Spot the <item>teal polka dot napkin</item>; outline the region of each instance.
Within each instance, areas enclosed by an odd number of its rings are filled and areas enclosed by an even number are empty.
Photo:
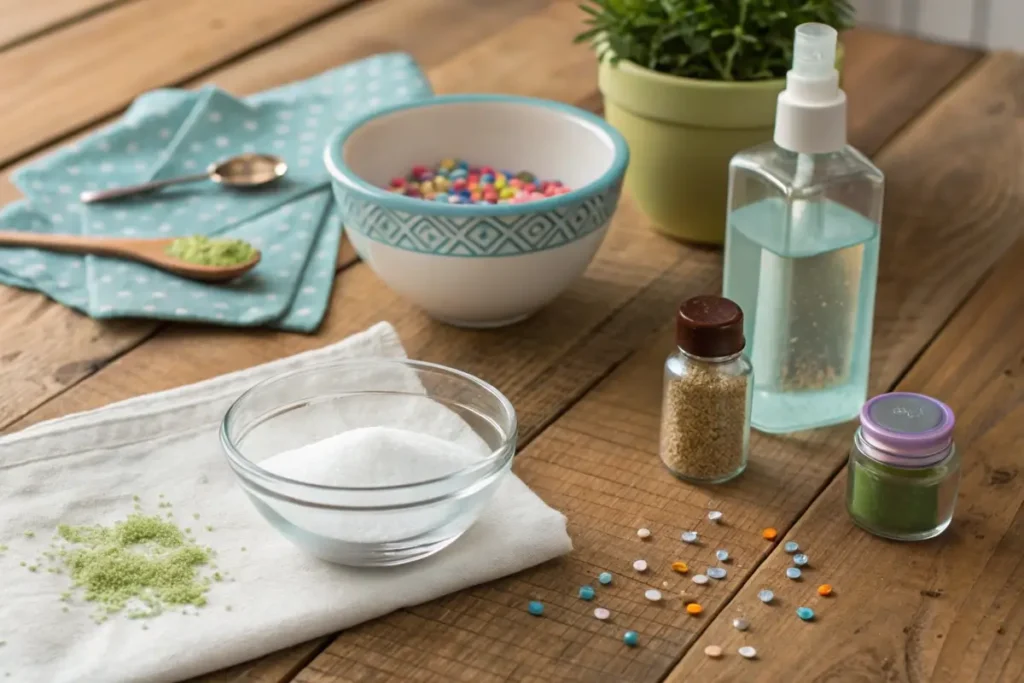
[[[169,237],[202,234],[244,239],[262,250],[262,261],[252,272],[226,285],[210,285],[182,279],[145,265],[105,257],[68,255],[23,248],[0,248],[0,283],[37,291],[95,318],[138,317],[244,326],[267,326],[306,332],[316,330],[326,311],[332,287],[342,226],[335,209],[322,156],[325,139],[338,125],[375,109],[432,95],[429,84],[410,56],[392,52],[362,60],[309,79],[239,100],[214,86],[197,91],[159,90],[139,96],[120,121],[81,141],[19,170],[13,179],[26,198],[0,210],[0,229],[110,237]],[[200,172],[214,162],[242,152],[269,152],[283,157],[290,169],[284,179],[268,188],[237,192],[201,182],[114,202],[84,205],[77,198],[82,191],[109,188]]]

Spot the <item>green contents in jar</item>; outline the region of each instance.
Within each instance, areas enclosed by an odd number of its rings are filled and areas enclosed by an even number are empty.
[[[944,478],[945,465],[915,470],[891,467],[862,458],[855,458],[850,464],[848,506],[850,514],[858,521],[877,533],[883,530],[891,534],[909,534],[926,533],[940,524],[941,499],[940,492]]]
[[[175,239],[166,250],[168,254],[184,261],[198,265],[221,266],[228,266],[239,265],[251,261],[257,251],[250,243],[236,239],[228,239],[210,238],[200,235]]]

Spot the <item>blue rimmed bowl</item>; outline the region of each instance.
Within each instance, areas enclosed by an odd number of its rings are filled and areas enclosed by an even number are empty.
[[[437,319],[464,327],[495,327],[523,320],[553,300],[583,273],[601,244],[617,204],[630,153],[623,137],[600,117],[574,107],[546,100],[504,95],[456,95],[435,97],[382,110],[339,129],[329,138],[324,158],[348,236],[358,254],[386,284]],[[453,205],[412,198],[386,191],[388,181],[418,164],[430,165],[450,157],[516,171],[529,170],[541,178],[562,180],[573,192],[523,204]]]

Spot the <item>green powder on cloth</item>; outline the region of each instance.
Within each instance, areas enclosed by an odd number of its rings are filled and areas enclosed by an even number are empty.
[[[242,240],[210,238],[198,235],[175,239],[166,250],[168,254],[184,261],[198,265],[221,266],[227,266],[238,265],[249,262],[256,254],[256,249],[250,244]]]
[[[66,567],[75,588],[81,590],[86,601],[97,604],[104,613],[110,614],[124,611],[131,619],[155,616],[169,606],[204,607],[211,580],[200,575],[200,568],[209,564],[213,551],[191,542],[175,524],[159,517],[134,513],[125,519],[110,526],[58,526],[57,535],[65,544],[59,549],[58,558]]]

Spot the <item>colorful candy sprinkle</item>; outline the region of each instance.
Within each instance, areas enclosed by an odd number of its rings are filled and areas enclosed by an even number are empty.
[[[794,541],[789,541],[784,544],[784,552],[791,554],[796,553],[799,549],[799,544]]]
[[[705,647],[704,652],[705,655],[711,658],[716,659],[721,657],[723,652],[722,647],[715,645],[710,645]]]
[[[827,584],[821,584],[817,589],[818,595],[825,597],[831,596],[833,593],[833,589],[831,585]]]
[[[544,606],[541,602],[537,601],[531,601],[528,605],[528,612],[532,615],[537,616],[541,616],[544,611]]]
[[[611,584],[613,579],[612,574],[608,572],[603,572],[599,574],[598,580],[600,584],[606,585]]]
[[[626,631],[623,636],[623,641],[627,646],[631,647],[635,647],[639,642],[639,636],[637,632],[633,631]]]
[[[773,601],[774,597],[774,593],[769,589],[763,589],[758,592],[758,599],[764,603],[769,604]]]
[[[797,567],[790,567],[786,569],[786,575],[789,579],[794,580],[798,580],[801,578],[802,574],[801,570]]]
[[[733,620],[732,624],[735,629],[741,631],[745,631],[749,629],[750,625],[749,621],[743,618],[737,618]]]
[[[686,562],[680,561],[676,561],[671,564],[671,569],[678,573],[684,574],[688,572],[688,566]]]
[[[607,620],[610,616],[610,612],[608,609],[599,607],[595,609],[593,613],[595,618],[599,620]]]
[[[638,559],[633,562],[633,569],[638,572],[643,572],[647,570],[648,566],[647,562],[642,559]]]
[[[579,597],[584,600],[590,601],[595,597],[596,593],[593,587],[588,585],[585,585],[579,588]]]
[[[661,601],[663,596],[660,590],[654,589],[649,589],[645,591],[645,598],[650,601],[655,602]]]
[[[723,515],[722,511],[712,510],[714,511],[709,511],[707,517],[709,521],[717,523],[722,519]]]
[[[651,535],[651,531],[646,528],[641,528],[636,531],[638,537],[641,539],[648,539]]]
[[[794,564],[798,566],[806,566],[809,562],[809,557],[805,554],[801,553],[794,556],[793,559]]]
[[[721,562],[726,562],[729,560],[730,556],[727,550],[720,549],[716,551],[716,558]]]
[[[702,613],[703,609],[700,603],[692,602],[686,605],[686,610],[688,614],[696,616]]]
[[[538,180],[533,172],[523,171],[514,174],[496,170],[489,166],[476,167],[457,159],[443,159],[432,167],[421,165],[413,166],[404,176],[392,178],[388,188],[391,192],[415,198],[458,205],[469,204],[515,204],[531,202],[571,192],[560,180]]]
[[[703,585],[709,583],[709,577],[705,575],[701,574],[697,574],[692,577],[692,582],[699,585]]]
[[[727,574],[727,570],[723,568],[719,567],[711,567],[706,570],[706,575],[710,578],[718,580],[724,579]]]
[[[769,527],[762,530],[762,537],[767,540],[771,541],[776,539],[778,534],[777,529]]]
[[[808,607],[803,606],[796,609],[796,613],[798,617],[802,620],[806,621],[810,621],[814,619],[815,615],[814,610]]]
[[[738,653],[743,657],[747,659],[753,659],[757,657],[757,652],[755,648],[751,646],[743,646],[738,649]]]
[[[691,544],[698,542],[699,534],[695,531],[684,531],[681,535],[681,540],[686,543]]]

